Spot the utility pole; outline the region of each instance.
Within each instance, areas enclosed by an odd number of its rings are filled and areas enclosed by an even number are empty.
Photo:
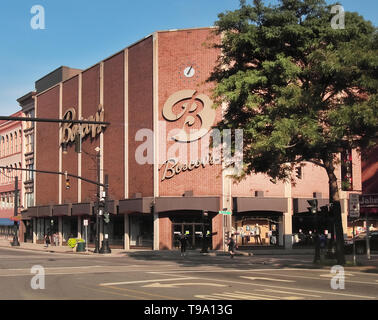
[[[14,217],[17,217],[18,213],[18,192],[19,194],[18,185],[18,177],[16,174],[15,178],[15,182],[14,199]],[[15,230],[12,246],[20,246],[20,244],[18,238],[18,222],[16,221],[14,221],[14,230]]]
[[[109,246],[108,233],[108,223],[110,222],[109,217],[107,201],[108,203],[108,175],[105,175],[105,187],[104,196],[101,200],[103,203],[103,211],[104,209],[103,216],[103,230],[104,238],[102,242],[102,246],[100,250],[100,253],[111,253],[111,250]]]
[[[98,151],[96,155],[97,177],[97,190],[96,219],[96,235],[95,248],[94,253],[100,253],[100,225],[99,227],[100,219],[99,220],[100,212],[100,174],[101,176],[100,169],[100,152]]]

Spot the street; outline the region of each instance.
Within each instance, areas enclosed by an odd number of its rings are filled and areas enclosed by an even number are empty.
[[[179,252],[171,252],[164,254],[133,253],[128,255],[110,256],[66,254],[8,248],[0,248],[0,300],[7,300],[126,300],[351,300],[378,300],[378,277],[377,268],[363,270],[346,268],[345,275],[344,289],[332,289],[331,283],[336,274],[331,273],[331,267],[315,268],[311,262],[313,257],[309,255],[293,256],[289,255],[273,256],[236,256],[233,260],[226,256],[202,256],[190,251],[186,257],[181,257]],[[45,275],[44,289],[32,289],[33,278],[38,274],[30,272],[33,266],[43,266]]]

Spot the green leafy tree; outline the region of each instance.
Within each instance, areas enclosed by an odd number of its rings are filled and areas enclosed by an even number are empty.
[[[322,0],[281,0],[275,5],[267,5],[261,0],[255,0],[252,5],[240,0],[240,9],[219,14],[215,34],[222,35],[220,43],[214,45],[222,51],[217,65],[208,81],[215,82],[214,99],[218,107],[224,102],[228,106],[222,121],[217,125],[219,129],[243,129],[243,155],[244,167],[239,179],[251,173],[266,173],[274,179],[289,180],[295,163],[306,161],[326,169],[329,180],[329,194],[334,214],[337,258],[339,264],[345,264],[343,245],[343,232],[338,184],[334,169],[339,163],[340,151],[347,149],[367,150],[373,147],[377,140],[378,37],[376,28],[357,13],[345,12],[345,29],[333,29],[330,24],[335,14],[331,12],[332,5],[328,5]]]

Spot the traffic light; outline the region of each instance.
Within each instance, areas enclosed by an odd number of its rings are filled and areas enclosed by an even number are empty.
[[[69,180],[67,171],[64,172],[65,176],[65,188],[66,190],[70,189],[70,180]]]
[[[311,200],[307,200],[307,201],[311,207],[306,208],[308,209],[310,213],[315,214],[317,213],[318,209],[318,203],[317,199],[313,199]]]
[[[104,213],[104,221],[107,225],[110,221],[110,217],[109,213]]]

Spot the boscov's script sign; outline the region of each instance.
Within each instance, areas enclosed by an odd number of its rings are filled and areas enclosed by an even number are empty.
[[[195,96],[197,90],[190,89],[188,90],[183,90],[176,92],[169,97],[163,107],[163,117],[168,121],[176,121],[183,117],[186,112],[190,113],[186,117],[184,127],[179,133],[172,137],[174,140],[182,142],[191,142],[199,139],[208,133],[214,123],[216,115],[216,111],[212,108],[213,102],[206,94],[199,94]],[[189,126],[193,126],[198,116],[201,122],[201,127],[197,130],[192,130],[189,134],[185,130],[185,125]],[[173,112],[173,108],[177,103],[181,103],[181,110],[177,114]],[[203,109],[195,115],[195,111],[198,111],[200,102],[203,104]]]
[[[80,131],[80,125],[82,129],[82,139],[89,135],[94,138],[103,131],[106,126],[105,124],[80,124],[64,123],[62,126],[62,131],[63,131],[61,143],[65,143],[74,142],[76,134]],[[102,105],[99,105],[96,114],[84,120],[91,121],[104,122],[104,109]],[[69,108],[65,113],[62,120],[76,120],[76,111],[74,108]]]

